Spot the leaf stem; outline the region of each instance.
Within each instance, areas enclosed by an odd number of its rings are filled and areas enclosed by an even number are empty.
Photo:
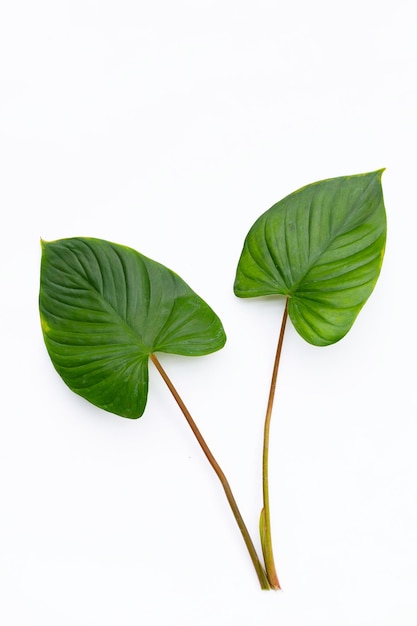
[[[267,407],[264,428],[263,458],[262,463],[263,507],[260,520],[260,531],[262,548],[266,570],[270,584],[273,589],[281,589],[276,571],[273,553],[271,530],[269,493],[269,439],[270,425],[275,394],[279,365],[288,313],[288,297],[285,304],[274,364]]]
[[[188,410],[155,354],[151,354],[150,357],[169,389],[186,419],[190,427],[205,455],[219,479],[221,483],[232,511],[240,530],[257,574],[261,588],[265,590],[270,589],[268,578],[257,554],[256,550],[240,512],[230,486],[224,473],[217,462]]]

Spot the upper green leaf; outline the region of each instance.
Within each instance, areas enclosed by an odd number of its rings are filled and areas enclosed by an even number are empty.
[[[41,280],[39,302],[42,328],[46,346],[55,368],[71,389],[99,407],[122,416],[136,418],[142,415],[146,405],[148,389],[148,356],[156,351],[195,356],[207,354],[222,348],[226,339],[221,322],[212,309],[174,272],[130,248],[102,240],[90,238],[72,238],[42,243]]]
[[[360,310],[373,290],[381,269],[386,239],[386,220],[381,183],[382,170],[370,173],[329,179],[308,185],[284,198],[263,214],[254,224],[247,235],[239,262],[234,287],[235,294],[240,297],[251,297],[275,294],[288,296],[288,313],[297,331],[309,342],[316,345],[329,345],[339,340],[348,332]]]

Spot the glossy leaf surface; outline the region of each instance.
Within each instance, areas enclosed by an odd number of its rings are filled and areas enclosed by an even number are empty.
[[[73,238],[42,243],[41,281],[39,303],[42,327],[45,343],[54,366],[67,385],[75,392],[101,408],[125,417],[136,418],[142,415],[146,405],[148,390],[148,357],[156,351],[194,356],[207,354],[222,348],[226,339],[221,322],[212,309],[174,272],[130,248],[102,240],[89,238]]]
[[[386,218],[381,183],[382,170],[371,173],[327,179],[304,187],[283,199],[262,215],[254,224],[247,235],[238,265],[234,288],[235,294],[241,298],[279,294],[288,297],[288,313],[297,331],[309,342],[316,345],[328,345],[340,340],[349,330],[362,307],[373,290],[381,269],[386,239]]]

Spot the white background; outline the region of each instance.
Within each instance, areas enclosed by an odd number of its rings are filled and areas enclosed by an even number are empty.
[[[6,626],[85,626],[278,624],[284,626],[414,626],[417,622],[417,463],[415,215],[417,22],[413,0],[291,1],[273,0],[38,1],[3,2],[0,12],[0,143],[2,394],[0,433],[0,622]],[[92,235],[128,245],[176,270],[219,313],[229,338],[224,350],[199,359],[160,356],[228,477],[257,546],[262,423],[282,307],[281,300],[238,300],[232,292],[235,268],[246,232],[261,212],[298,187],[322,178],[381,169],[389,226],[385,263],[378,285],[347,337],[332,347],[317,349],[303,342],[290,325],[286,335],[271,435],[271,493],[275,552],[283,592],[262,592],[221,488],[154,367],[148,406],[140,421],[126,420],[100,411],[69,391],[54,371],[42,342],[37,309],[41,239]]]

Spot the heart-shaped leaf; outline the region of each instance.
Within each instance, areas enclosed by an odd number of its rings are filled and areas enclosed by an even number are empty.
[[[284,198],[263,214],[254,224],[247,235],[239,262],[234,287],[235,294],[240,297],[250,297],[280,294],[288,297],[288,313],[297,331],[309,342],[316,345],[329,345],[341,339],[349,330],[362,307],[373,290],[381,269],[386,237],[386,220],[381,183],[382,170],[365,174],[328,179],[306,186]]]
[[[142,415],[146,405],[148,390],[148,357],[156,351],[194,356],[207,354],[222,348],[226,339],[221,322],[212,309],[174,272],[130,248],[102,240],[90,238],[73,238],[42,243],[41,281],[39,303],[42,327],[45,343],[54,366],[67,385],[75,392],[101,408],[125,417],[136,418]]]

